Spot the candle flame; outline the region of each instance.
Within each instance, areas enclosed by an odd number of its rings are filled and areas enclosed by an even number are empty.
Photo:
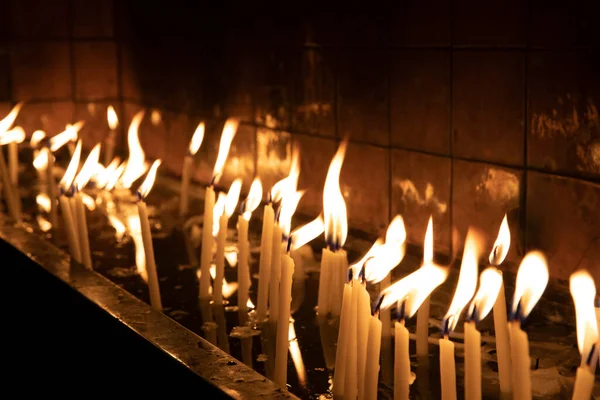
[[[139,195],[142,200],[146,198],[153,186],[156,178],[157,170],[161,163],[160,159],[155,160],[147,174],[142,184],[138,190]]]
[[[517,274],[514,295],[511,312],[514,318],[520,317],[524,320],[529,314],[542,295],[548,282],[549,276],[547,264],[545,256],[540,251],[530,251],[523,259],[521,263]],[[519,307],[519,315],[516,314]]]
[[[430,216],[427,227],[424,241],[423,258],[423,265],[433,264],[433,227],[432,216]]]
[[[94,198],[87,194],[88,193],[81,192],[82,201],[88,210],[92,211],[95,210],[96,206],[96,204]]]
[[[495,303],[501,288],[503,276],[501,272],[496,267],[488,267],[480,274],[479,283],[479,287],[475,296],[469,306],[467,314],[467,319],[473,319],[476,323],[484,319],[490,311]]]
[[[43,147],[38,153],[36,157],[34,158],[33,163],[34,168],[39,171],[43,171],[47,168],[49,159],[49,153],[48,149],[44,148]]]
[[[51,208],[51,201],[50,197],[46,194],[45,193],[41,193],[36,196],[36,202],[40,209],[44,211],[45,212],[50,212]]]
[[[258,206],[260,204],[262,197],[262,184],[260,178],[256,177],[253,181],[247,198],[245,202],[245,206],[243,212],[243,216],[246,220],[250,220],[251,214]]]
[[[342,141],[335,155],[330,164],[325,182],[323,194],[323,205],[325,229],[325,238],[327,243],[335,248],[339,248],[343,247],[347,237],[348,230],[346,205],[340,187],[339,180],[347,146],[347,141]]]
[[[469,229],[465,242],[465,246],[456,290],[450,306],[444,318],[448,325],[445,328],[442,323],[443,329],[447,329],[444,333],[454,330],[457,324],[463,309],[469,302],[475,293],[477,287],[478,269],[478,260],[481,252],[482,244],[482,237],[472,229]]]
[[[52,228],[52,223],[49,221],[43,216],[38,214],[36,217],[37,222],[40,228],[43,232],[47,232],[51,230]]]
[[[594,303],[596,292],[594,281],[592,277],[587,270],[578,270],[570,276],[570,291],[573,298],[576,313],[577,335],[578,348],[583,358],[587,358],[593,344],[598,341],[598,327],[595,310]]]
[[[196,154],[202,144],[205,132],[205,126],[204,122],[200,122],[197,127],[193,135],[189,144],[189,154],[193,156],[194,155]]]
[[[108,179],[106,184],[104,187],[105,190],[110,191],[114,188],[122,176],[126,167],[128,161],[124,161],[113,171],[111,175],[108,175]]]
[[[220,180],[230,148],[232,142],[238,130],[239,122],[237,119],[231,119],[231,118],[226,121],[222,132],[219,149],[218,156],[214,167],[213,174],[213,182],[216,183]]]
[[[100,189],[105,188],[108,182],[115,172],[120,164],[120,157],[116,157],[109,163],[110,164],[106,167],[99,163],[96,165],[95,174],[93,178],[96,183],[96,186]]]
[[[36,148],[46,136],[46,133],[42,130],[37,130],[32,133],[32,135],[30,141],[30,145],[32,148]]]
[[[78,190],[82,190],[87,184],[91,178],[95,171],[95,169],[98,163],[101,146],[99,142],[92,150],[89,154],[80,171],[75,179],[75,183],[77,186]]]
[[[78,168],[81,154],[82,142],[78,141],[76,148],[70,161],[66,171],[61,180],[59,184],[62,190],[66,192],[70,190]]]
[[[289,237],[291,229],[291,222],[293,215],[295,212],[298,204],[304,194],[304,191],[297,191],[295,190],[283,196],[280,208],[279,213],[278,223],[282,230],[282,233],[286,238]]]
[[[224,211],[225,207],[226,195],[221,191],[218,195],[217,199],[213,208],[213,224],[212,231],[213,237],[217,237],[220,227],[220,218]]]
[[[139,140],[139,128],[145,112],[142,110],[137,113],[133,118],[128,129],[128,143],[129,155],[125,169],[120,179],[120,185],[124,188],[129,189],[133,183],[146,172],[147,168],[145,161],[145,153]]]
[[[378,238],[364,256],[358,261],[350,266],[349,268],[352,269],[353,275],[353,279],[358,279],[360,272],[363,267],[367,268],[366,264],[372,260],[374,261],[379,253],[380,249],[383,248],[385,243],[383,239]]]
[[[288,176],[279,181],[272,187],[271,192],[271,202],[279,202],[286,193],[288,194],[292,193],[296,191],[300,170],[300,156],[299,149],[297,146],[293,146],[292,154],[290,166],[290,170]]]
[[[126,228],[122,221],[117,216],[113,214],[109,214],[108,217],[110,225],[115,229],[115,236],[117,241],[123,240],[122,239],[126,231]],[[139,220],[138,223],[139,225]]]
[[[24,103],[20,102],[13,107],[7,116],[0,120],[0,133],[4,133],[4,132],[8,131],[13,124],[17,117]]]
[[[370,256],[364,261],[365,271],[365,277],[368,282],[377,283],[383,280],[390,272],[394,268],[401,262],[405,254],[406,231],[403,219],[399,214],[392,221],[388,227],[384,244],[375,248]],[[359,268],[354,268],[355,277],[359,272]]]
[[[505,214],[499,230],[498,236],[495,242],[491,254],[490,252],[489,260],[490,264],[496,266],[501,264],[504,260],[509,250],[511,240],[511,236],[510,231],[507,220],[507,215]]]
[[[130,235],[134,242],[135,250],[136,269],[141,278],[146,282],[148,282],[148,278],[146,266],[146,261],[144,249],[143,244],[143,240],[141,232],[141,223],[138,214],[132,214],[127,217],[127,223],[129,230]]]
[[[115,130],[118,126],[119,121],[115,110],[113,106],[109,105],[107,108],[107,120],[110,130]]]
[[[74,124],[67,124],[64,131],[54,136],[50,140],[50,151],[55,152],[66,144],[72,141],[76,141],[78,137],[78,133],[84,125],[85,121],[79,121]]]
[[[224,213],[228,218],[232,216],[238,203],[241,190],[242,180],[239,178],[233,181],[227,194],[225,202]]]
[[[381,295],[383,298],[381,305],[381,309],[386,309],[400,301],[404,303],[404,318],[407,319],[413,316],[424,301],[435,289],[445,281],[448,275],[448,269],[432,264],[427,264],[382,291]]]
[[[0,137],[0,145],[6,145],[11,143],[15,143],[19,144],[24,142],[26,136],[25,132],[22,127],[18,126],[4,132]]]
[[[303,246],[324,232],[324,222],[321,214],[317,218],[310,222],[295,230],[291,233],[292,243],[291,250],[296,250]]]

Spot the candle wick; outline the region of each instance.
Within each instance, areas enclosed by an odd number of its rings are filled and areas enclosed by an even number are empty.
[[[290,235],[287,239],[287,254],[291,253],[290,252],[291,247],[292,243],[292,235]]]
[[[209,186],[212,187],[213,187],[216,182],[217,179],[220,174],[216,174],[212,176]]]
[[[350,267],[347,272],[347,282],[351,282],[353,279],[354,271],[353,273],[353,269],[354,268]]]
[[[589,367],[591,367],[596,364],[597,360],[598,353],[596,349],[597,348],[596,343],[593,343],[587,356],[586,363]]]
[[[406,299],[403,299],[398,301],[397,306],[397,321],[403,324],[405,323],[405,315]]]
[[[373,305],[372,310],[372,315],[374,316],[378,313],[379,313],[382,303],[386,295],[381,293]]]

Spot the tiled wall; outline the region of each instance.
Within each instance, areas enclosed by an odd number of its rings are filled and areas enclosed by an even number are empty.
[[[163,157],[166,167],[177,173],[195,125],[202,119],[208,120],[207,136],[198,156],[197,179],[209,180],[224,117],[237,115],[243,122],[233,145],[223,184],[242,174],[247,184],[258,173],[269,186],[287,172],[291,142],[300,145],[302,158],[301,187],[309,189],[299,208],[313,216],[321,211],[321,190],[329,161],[341,137],[351,140],[341,178],[347,200],[351,226],[372,234],[382,233],[392,215],[403,213],[411,243],[421,244],[429,214],[434,216],[436,250],[447,253],[459,248],[469,225],[485,230],[491,246],[504,213],[508,212],[513,239],[509,260],[518,261],[526,249],[541,248],[548,254],[553,274],[564,279],[577,267],[589,267],[600,281],[600,33],[595,17],[600,11],[594,1],[413,0],[375,5],[325,9],[323,4],[305,4],[298,10],[263,8],[256,4],[218,9],[189,9],[160,2],[93,0],[11,0],[0,8],[0,64],[0,101],[4,109],[18,100],[29,100],[18,121],[30,132],[39,127],[53,134],[74,119],[88,119],[83,135],[89,147],[106,135],[105,112],[107,104],[116,104],[124,122],[142,107],[148,111],[141,128],[141,140],[150,157]]]

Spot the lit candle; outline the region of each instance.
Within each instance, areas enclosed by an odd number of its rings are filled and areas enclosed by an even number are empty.
[[[476,327],[476,323],[482,320],[488,314],[496,300],[502,284],[502,273],[494,267],[489,267],[481,273],[479,281],[479,288],[475,296],[468,309],[465,324],[464,322],[465,348],[465,400],[474,400],[482,398],[481,381],[481,335]]]
[[[215,279],[213,286],[213,300],[215,304],[219,305],[223,304],[223,293],[222,291],[224,280],[225,248],[228,229],[228,222],[230,217],[234,212],[238,202],[242,184],[241,179],[237,178],[231,185],[226,197],[224,209],[219,221],[219,230],[217,240],[217,247],[215,259],[216,270]]]
[[[267,305],[269,290],[269,285],[271,265],[271,252],[274,223],[274,210],[271,202],[270,202],[264,206],[263,221],[261,236],[261,247],[259,265],[259,273],[258,292],[257,309],[256,313],[258,322],[262,322],[266,317]]]
[[[66,124],[65,130],[49,139],[49,146],[51,151],[55,152],[67,144],[71,144],[78,140],[78,133],[84,125],[86,123],[83,121],[79,121],[73,124]],[[73,156],[75,149],[73,147],[73,151],[70,151],[71,157]]]
[[[344,398],[347,360],[347,351],[350,332],[350,326],[352,303],[352,287],[350,283],[344,284],[342,307],[336,354],[333,382],[333,394],[335,398]],[[379,353],[381,336],[381,323],[377,317],[377,324],[379,327],[379,336],[377,339],[378,345],[375,349],[375,343],[371,343],[373,339],[371,337],[371,329],[375,328],[370,326],[369,343],[369,348],[373,347],[368,357],[373,357],[376,350],[377,354],[377,375],[379,367]],[[370,321],[371,326],[374,322]]]
[[[276,348],[276,353],[274,377],[274,382],[285,388],[287,380],[287,367],[289,340],[289,327],[291,298],[292,278],[294,271],[294,262],[289,253],[291,243],[291,239],[288,243],[288,248],[286,254],[281,255],[281,276],[280,289],[279,306],[280,320],[277,325]]]
[[[442,399],[447,400],[452,400],[456,399],[456,380],[454,350],[454,345],[449,339],[449,334],[455,329],[463,309],[471,299],[475,293],[477,286],[478,263],[481,247],[481,240],[473,230],[469,229],[465,242],[465,246],[456,291],[450,306],[442,322],[442,337],[439,342],[440,348],[440,370]]]
[[[58,225],[58,221],[57,200],[58,196],[56,183],[54,175],[54,156],[48,147],[44,146],[40,151],[46,153],[47,160],[46,175],[47,191],[51,201],[50,214],[50,221],[54,229],[56,229]]]
[[[0,158],[0,167],[2,170],[2,179],[5,189],[5,196],[7,200],[7,205],[12,216],[16,221],[20,220],[21,212],[21,202],[18,185],[18,163],[17,144],[23,142],[25,138],[25,133],[22,128],[18,126],[10,130],[4,132],[0,132],[0,145],[8,145],[9,155],[9,164],[7,167],[3,152]]]
[[[510,348],[507,319],[506,301],[504,284],[502,280],[498,296],[493,308],[494,327],[496,342],[496,353],[498,365],[498,369],[500,392],[504,397],[509,398],[512,392],[511,362],[510,355]],[[510,245],[511,237],[506,214],[505,215],[499,230],[498,236],[489,257],[490,264],[494,266],[499,266],[504,260],[508,252]]]
[[[147,166],[145,154],[139,139],[139,128],[145,114],[143,110],[136,112],[129,125],[127,136],[128,149],[129,153],[127,161],[121,164],[123,167],[117,182],[114,182],[113,187],[116,187],[120,189],[130,189],[134,182],[142,176],[147,170]]]
[[[157,159],[152,165],[147,175],[137,193],[138,199],[137,204],[139,216],[145,256],[150,298],[152,308],[158,311],[162,311],[162,305],[153,247],[152,238],[147,208],[144,200],[147,196],[152,188],[156,177],[156,173],[161,161]]]
[[[367,351],[367,361],[364,379],[365,379],[365,400],[377,400],[379,367],[381,345],[382,329],[382,324],[378,317],[379,311],[377,308],[376,310],[370,318],[369,321],[369,329]]]
[[[194,157],[201,145],[204,137],[205,129],[205,125],[202,121],[197,127],[190,141],[187,155],[184,157],[183,164],[181,187],[180,196],[180,217],[183,217],[188,214],[189,198],[189,189],[191,176],[193,167]]]
[[[230,119],[225,123],[221,137],[218,156],[213,170],[213,174],[210,185],[206,188],[205,197],[203,227],[201,250],[201,271],[199,293],[200,298],[203,299],[210,297],[209,291],[210,285],[210,266],[212,258],[213,240],[212,232],[213,220],[213,210],[215,203],[215,193],[213,185],[217,183],[221,177],[229,150],[238,128],[238,120]]]
[[[95,167],[98,163],[100,151],[100,144],[97,144],[92,150],[74,181],[74,193],[73,197],[75,204],[75,211],[74,218],[77,220],[76,225],[78,232],[78,240],[80,247],[80,253],[82,262],[88,269],[92,269],[92,263],[88,232],[87,221],[85,212],[85,208],[81,191],[87,184],[93,175]]]
[[[18,151],[18,145],[25,140],[25,132],[22,127],[18,126],[8,131],[4,132],[0,138],[1,144],[8,145],[8,153],[9,169],[11,181],[15,188],[18,188],[18,166],[19,162]]]
[[[511,310],[511,320],[509,324],[509,331],[512,367],[512,379],[513,399],[518,400],[532,399],[529,345],[527,333],[523,331],[521,325],[540,298],[547,284],[549,278],[546,260],[543,254],[537,251],[531,251],[524,257],[520,265],[517,275],[514,295]]]
[[[251,283],[249,264],[249,257],[250,253],[248,235],[248,227],[252,212],[257,208],[262,197],[262,185],[259,178],[255,178],[251,186],[247,199],[245,200],[242,214],[238,217],[238,248],[239,252],[238,263],[238,308],[245,312],[247,306],[249,291]]]
[[[342,248],[346,240],[348,230],[346,205],[340,187],[339,180],[347,146],[347,142],[343,140],[329,166],[323,192],[323,204],[325,232],[325,237],[328,248],[323,249],[323,256],[321,262],[321,275],[319,281],[318,304],[318,313],[324,315],[330,313],[335,317],[341,316],[344,287],[347,278],[348,264],[346,252]]]
[[[411,373],[410,368],[409,345],[409,332],[405,326],[405,322],[403,318],[399,318],[399,321],[395,322],[394,328],[395,336],[394,381],[394,399],[396,400],[409,399],[409,390]]]
[[[594,280],[587,270],[579,270],[571,275],[570,280],[570,291],[575,305],[576,317],[578,347],[582,356],[581,365],[577,370],[572,399],[575,400],[589,400],[592,396],[594,386],[595,372],[598,356],[598,325],[596,317],[596,310],[594,306],[596,291]]]
[[[277,323],[279,315],[279,290],[281,271],[281,259],[283,242],[283,233],[278,221],[276,221],[273,230],[273,235],[271,259],[271,272],[269,286],[269,322]]]
[[[429,348],[428,341],[429,333],[430,298],[427,298],[419,309],[417,314],[416,353],[418,357],[427,357]],[[433,263],[433,232],[432,217],[430,216],[427,227],[424,243],[423,266],[429,265]]]
[[[107,119],[108,125],[110,130],[105,142],[104,163],[107,167],[112,160],[114,155],[114,150],[116,139],[116,130],[119,123],[115,108],[110,104],[107,108]]]
[[[70,253],[73,259],[80,263],[82,262],[80,250],[79,239],[76,227],[76,217],[73,213],[73,208],[71,204],[71,198],[73,195],[74,190],[73,183],[79,164],[81,152],[81,141],[79,141],[68,166],[59,184],[60,185],[61,193],[59,199],[64,228],[67,238]]]

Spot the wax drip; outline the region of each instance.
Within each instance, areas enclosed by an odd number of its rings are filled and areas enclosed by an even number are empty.
[[[450,330],[450,319],[455,317],[452,315],[447,318],[444,318],[441,325],[441,334],[442,338],[446,338],[449,336]]]

